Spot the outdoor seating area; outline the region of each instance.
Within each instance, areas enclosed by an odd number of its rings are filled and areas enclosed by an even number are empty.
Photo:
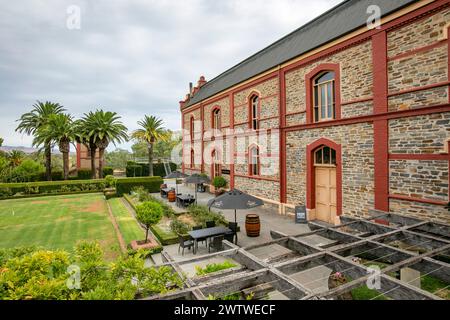
[[[186,288],[164,295],[156,295],[146,299],[158,299],[201,300],[205,299],[222,300],[249,300],[272,299],[321,300],[325,299],[340,300],[431,300],[450,299],[450,264],[450,241],[442,237],[434,236],[447,229],[448,225],[418,221],[413,222],[406,217],[391,214],[375,216],[367,219],[359,219],[344,216],[342,225],[327,227],[320,226],[314,222],[309,222],[310,232],[299,235],[287,235],[276,230],[271,231],[272,241],[240,248],[225,239],[220,239],[224,250],[176,262],[169,252],[163,252],[163,265],[170,265],[177,271],[187,273]],[[381,286],[368,287],[375,269]],[[399,240],[407,241],[409,247],[400,248],[394,243]],[[207,274],[195,273],[191,270],[201,270],[200,265],[209,270]]]

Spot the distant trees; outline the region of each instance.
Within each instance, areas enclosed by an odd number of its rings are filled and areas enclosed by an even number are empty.
[[[0,137],[0,147],[3,145],[4,139]]]

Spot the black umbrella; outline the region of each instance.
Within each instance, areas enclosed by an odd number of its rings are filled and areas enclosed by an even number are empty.
[[[197,204],[197,186],[198,184],[207,183],[207,184],[211,183],[211,180],[206,176],[205,176],[198,174],[192,174],[192,175],[186,178],[185,181],[187,183],[195,184],[195,201]]]
[[[180,179],[188,177],[189,176],[185,174],[178,171],[173,171],[173,172],[166,176],[165,179],[175,179],[176,189],[176,193],[178,196],[178,183],[177,179]]]
[[[249,209],[264,205],[264,202],[258,198],[245,193],[236,189],[234,189],[208,201],[208,207],[213,207],[219,209],[234,209],[235,213],[235,223],[237,222],[236,211],[238,209]]]

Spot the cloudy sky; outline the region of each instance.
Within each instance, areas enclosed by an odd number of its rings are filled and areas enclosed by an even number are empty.
[[[29,111],[36,100],[58,102],[66,107],[71,114],[78,117],[91,110],[101,108],[119,113],[127,127],[131,130],[136,129],[136,122],[146,114],[152,114],[162,118],[168,128],[175,130],[180,129],[179,100],[188,92],[188,83],[197,81],[201,74],[210,79],[339,3],[341,0],[94,0],[22,0],[18,1],[0,0],[0,137],[5,138],[5,145],[26,146],[31,145],[31,138],[14,132],[16,121],[22,113]],[[79,30],[75,12],[72,6],[80,9]],[[131,142],[120,146],[128,149]]]

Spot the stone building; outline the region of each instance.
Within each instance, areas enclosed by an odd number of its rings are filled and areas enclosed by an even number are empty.
[[[183,130],[183,171],[188,174],[204,172],[210,176],[221,175],[227,179],[229,187],[241,189],[279,207],[280,214],[292,213],[296,205],[306,205],[309,218],[337,224],[340,215],[367,216],[372,209],[450,223],[450,212],[445,207],[449,201],[450,129],[449,58],[450,1],[372,0],[350,0],[344,2],[208,82],[202,77],[180,104]],[[381,19],[372,19],[379,8]]]
[[[91,158],[90,153],[87,147],[83,144],[77,143],[76,147],[77,161],[77,170],[91,170]],[[98,168],[100,161],[99,151],[97,149],[96,154],[96,158],[95,162],[96,168]]]

